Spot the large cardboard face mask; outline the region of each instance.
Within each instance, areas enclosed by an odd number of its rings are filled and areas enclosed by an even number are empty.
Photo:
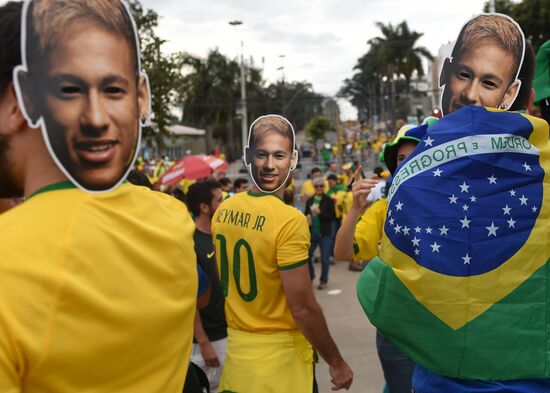
[[[31,127],[40,127],[52,158],[68,178],[81,189],[92,192],[102,192],[114,189],[125,179],[137,156],[141,137],[141,126],[147,121],[150,111],[149,89],[147,76],[140,71],[140,56],[136,28],[126,4],[117,0],[73,0],[68,7],[62,0],[26,0],[22,16],[22,44],[23,64],[14,69],[14,81],[19,103],[28,122]]]
[[[298,154],[295,148],[295,135],[294,130],[290,122],[284,117],[277,115],[266,115],[260,117],[254,121],[250,127],[248,138],[248,143],[244,152],[245,162],[254,183],[259,190],[265,193],[273,193],[285,186],[291,171],[295,170],[298,159]]]
[[[497,108],[507,110],[512,106],[520,90],[521,82],[518,77],[523,60],[525,49],[525,40],[522,30],[514,20],[504,14],[482,14],[471,19],[463,26],[453,49],[451,58],[446,58],[440,75],[440,87],[444,86],[441,101],[441,107],[444,115],[451,113],[467,105],[472,105]]]

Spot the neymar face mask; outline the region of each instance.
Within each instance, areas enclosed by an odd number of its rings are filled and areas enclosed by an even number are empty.
[[[268,193],[273,193],[284,187],[288,180],[291,172],[295,170],[298,160],[298,154],[295,148],[295,135],[294,130],[290,122],[284,117],[277,115],[266,115],[260,117],[254,121],[250,128],[248,139],[248,144],[244,152],[245,161],[253,181],[256,186],[261,192]]]
[[[135,24],[125,3],[117,0],[74,0],[69,3],[59,0],[30,0],[25,3],[22,18],[22,44],[23,64],[14,69],[14,80],[19,103],[30,126],[40,128],[52,158],[67,177],[78,187],[88,192],[102,192],[114,189],[125,179],[137,156],[141,137],[141,127],[147,121],[150,111],[149,89],[147,77],[140,69],[140,54]]]
[[[440,85],[443,89],[441,103],[442,113],[446,115],[468,105],[482,106],[508,110],[514,102],[520,90],[521,82],[518,78],[525,52],[525,38],[520,26],[511,18],[502,14],[482,14],[471,19],[463,26],[450,56],[446,58],[440,75]]]

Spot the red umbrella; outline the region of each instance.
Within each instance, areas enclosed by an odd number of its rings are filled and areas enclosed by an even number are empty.
[[[229,164],[226,161],[215,156],[209,155],[199,155],[210,167],[214,173],[224,172],[225,171],[229,168]]]
[[[198,179],[206,177],[212,172],[212,168],[199,156],[192,155],[188,155],[179,160],[172,166],[161,176],[156,185],[160,186],[165,185],[172,185],[177,184],[184,179]]]

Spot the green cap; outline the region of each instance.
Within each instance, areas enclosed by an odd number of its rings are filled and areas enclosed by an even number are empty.
[[[536,66],[535,77],[533,82],[533,86],[535,90],[535,97],[534,101],[537,102],[542,100],[550,96],[550,40],[548,40],[540,47],[537,53],[536,58]]]
[[[397,167],[397,154],[398,148],[400,144],[406,141],[412,141],[416,143],[420,141],[416,136],[407,135],[408,131],[417,127],[418,126],[407,124],[402,127],[398,132],[396,138],[391,142],[386,143],[379,157],[381,162],[385,164],[392,175]]]

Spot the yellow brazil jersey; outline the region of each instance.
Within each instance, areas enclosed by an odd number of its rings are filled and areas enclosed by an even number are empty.
[[[371,205],[363,214],[360,218],[356,226],[354,237],[354,251],[353,258],[355,261],[364,260],[369,260],[377,256],[378,256],[378,247],[383,235],[383,228],[387,210],[387,198],[381,198]]]
[[[351,191],[348,191],[345,196],[342,205],[342,220],[344,220],[348,213],[352,205],[353,201],[353,195]]]
[[[307,263],[310,235],[306,218],[298,209],[287,205],[275,194],[256,194],[250,192],[237,194],[223,202],[217,210],[212,220],[213,238],[215,243],[218,268],[226,301],[225,308],[228,326],[237,330],[262,333],[298,329],[286,301],[279,270],[290,269]]]
[[[97,194],[85,193],[66,182],[47,187],[34,195],[21,205],[0,216],[0,393],[82,392],[95,393],[111,392],[124,393],[180,393],[183,386],[191,350],[198,281],[193,239],[194,225],[184,205],[172,197],[140,187],[125,183],[112,192]]]

